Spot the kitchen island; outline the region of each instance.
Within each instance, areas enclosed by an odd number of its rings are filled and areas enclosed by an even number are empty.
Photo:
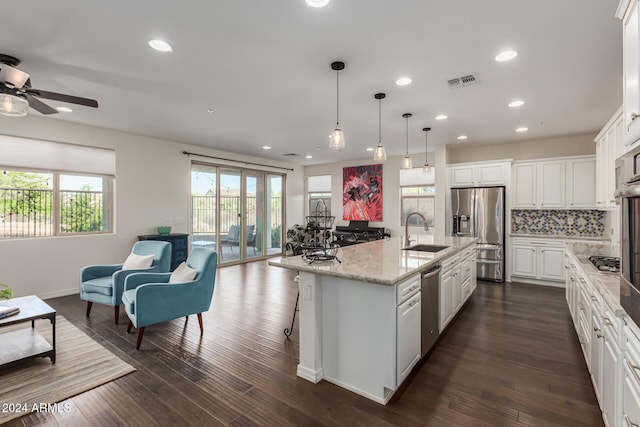
[[[435,252],[404,250],[403,237],[394,237],[341,248],[336,256],[342,261],[315,262],[310,263],[300,256],[279,258],[269,261],[269,265],[297,270],[299,274],[299,310],[300,358],[296,375],[315,383],[323,379],[385,405],[420,358],[420,273],[444,261],[452,269],[459,268],[462,252],[475,260],[475,238],[441,237],[423,235],[414,244],[440,245],[448,248]],[[441,296],[434,306],[460,308],[463,301],[461,290],[442,289],[443,286],[452,287],[456,277],[460,280],[463,274],[456,271],[440,284]],[[475,278],[475,265],[467,262],[467,270],[473,271],[471,277]]]

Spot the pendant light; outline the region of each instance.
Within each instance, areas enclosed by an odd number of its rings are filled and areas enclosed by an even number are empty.
[[[403,169],[411,169],[412,167],[412,160],[408,153],[408,119],[413,116],[412,115],[411,113],[405,113],[401,116],[406,119],[406,153],[403,159],[402,168]]]
[[[386,160],[386,152],[381,142],[381,100],[385,98],[385,93],[377,93],[373,96],[379,101],[379,141],[374,153],[374,161],[382,161]]]
[[[425,133],[425,161],[424,165],[422,169],[422,174],[426,174],[425,175],[430,173],[430,167],[428,163],[428,152],[427,154],[428,146],[428,133],[431,129],[432,128],[426,127],[422,129]]]
[[[336,103],[337,118],[336,122],[336,126],[330,138],[329,148],[336,150],[343,150],[345,147],[345,141],[343,133],[340,127],[339,120],[339,71],[345,68],[344,62],[336,61],[331,64],[331,68],[336,71],[336,86],[337,90]]]

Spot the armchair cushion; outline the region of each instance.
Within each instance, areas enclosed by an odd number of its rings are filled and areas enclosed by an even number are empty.
[[[105,277],[101,277],[88,280],[83,283],[84,291],[90,293],[96,293],[108,296],[113,296],[113,285],[112,276],[107,276]]]
[[[186,262],[183,262],[174,270],[169,279],[169,283],[181,283],[193,281],[197,275],[198,271],[187,266]]]
[[[142,269],[151,267],[154,259],[154,254],[146,255],[139,255],[132,252],[127,258],[124,263],[122,269],[125,270]]]

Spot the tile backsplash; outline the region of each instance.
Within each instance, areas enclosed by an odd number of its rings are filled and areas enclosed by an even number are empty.
[[[511,210],[511,234],[530,234],[587,237],[604,237],[607,229],[607,216],[605,211],[593,210]]]

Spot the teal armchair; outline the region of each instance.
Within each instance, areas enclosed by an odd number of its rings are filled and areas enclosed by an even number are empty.
[[[171,254],[171,244],[163,241],[140,241],[133,244],[132,253],[139,255],[155,255],[151,267],[144,269],[122,270],[124,264],[104,265],[95,265],[83,267],[80,273],[80,299],[87,301],[86,316],[89,317],[93,302],[97,303],[114,306],[115,323],[118,323],[120,305],[122,304],[122,296],[124,289],[125,280],[129,275],[140,272],[168,272],[170,268]]]
[[[129,318],[128,333],[134,325],[138,330],[136,349],[140,347],[145,327],[151,325],[182,317],[187,317],[192,314],[197,314],[201,335],[203,334],[202,313],[209,310],[214,291],[217,263],[217,254],[212,248],[196,247],[192,251],[186,262],[189,267],[198,271],[193,281],[178,283],[168,283],[172,273],[137,273],[128,276],[125,281],[125,289],[122,299],[126,313]]]

